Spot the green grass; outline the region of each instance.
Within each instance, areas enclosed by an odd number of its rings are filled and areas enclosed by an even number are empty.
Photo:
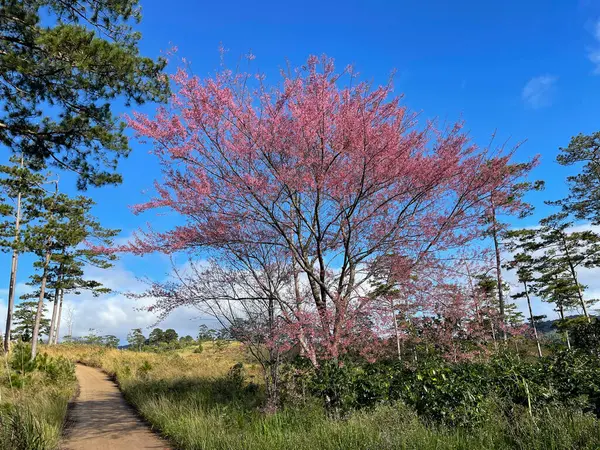
[[[36,369],[24,376],[16,376],[14,371],[10,369],[8,363],[10,356],[0,355],[0,382],[0,448],[15,450],[52,450],[58,448],[69,401],[75,393],[76,383],[75,378],[51,377],[45,372]]]
[[[306,450],[313,449],[505,449],[510,448],[533,449],[600,449],[600,421],[589,415],[567,413],[559,409],[548,410],[545,414],[532,420],[524,410],[509,422],[499,414],[499,421],[490,420],[482,427],[470,430],[450,429],[423,423],[411,410],[401,404],[379,406],[373,410],[357,412],[344,419],[333,419],[327,416],[319,405],[307,405],[286,409],[275,414],[265,415],[250,406],[243,400],[224,401],[225,394],[217,401],[211,398],[218,389],[208,384],[174,382],[161,384],[129,381],[122,386],[128,398],[152,424],[181,449],[265,450],[274,449]]]
[[[529,450],[564,449],[600,449],[600,421],[593,416],[558,408],[548,408],[532,419],[525,410],[512,411],[512,416],[499,411],[482,425],[472,429],[447,428],[425,423],[411,410],[403,404],[383,405],[371,410],[360,411],[342,419],[328,417],[318,402],[309,400],[291,405],[276,414],[265,414],[260,411],[261,392],[258,371],[249,364],[250,360],[238,345],[220,350],[207,345],[202,354],[193,354],[192,349],[157,354],[78,347],[57,347],[53,351],[104,369],[116,376],[126,397],[154,427],[172,442],[175,447],[184,450],[201,449],[250,450],[435,449],[525,449]],[[245,361],[252,383],[242,386],[227,378],[227,370],[238,361]]]

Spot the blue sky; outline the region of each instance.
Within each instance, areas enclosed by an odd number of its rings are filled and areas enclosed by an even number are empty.
[[[493,5],[489,2],[433,2],[411,6],[411,2],[302,2],[302,9],[283,2],[228,2],[225,11],[220,3],[173,0],[166,9],[164,1],[143,1],[142,49],[145,54],[156,55],[174,45],[178,47],[178,57],[186,57],[196,75],[207,76],[218,68],[220,43],[226,48],[228,63],[235,64],[240,57],[250,51],[257,57],[252,64],[275,82],[279,80],[278,71],[289,60],[293,66],[301,65],[310,54],[326,54],[334,58],[339,68],[352,63],[365,79],[384,84],[392,72],[396,71],[395,92],[404,95],[404,103],[415,111],[421,111],[422,118],[451,122],[463,119],[475,142],[485,146],[496,129],[498,143],[510,138],[509,146],[525,140],[516,155],[522,160],[540,153],[543,162],[532,176],[548,180],[547,191],[530,199],[539,205],[538,216],[547,213],[541,200],[560,197],[565,193],[564,179],[568,171],[554,163],[559,146],[566,145],[573,134],[597,131],[600,117],[600,75],[594,75],[595,67],[588,55],[600,46],[594,31],[600,17],[600,5],[559,1],[549,10],[547,1],[508,1]],[[134,153],[121,165],[126,182],[117,188],[103,189],[93,193],[100,203],[98,212],[108,225],[124,228],[125,234],[152,217],[132,217],[126,207],[142,199],[141,190],[151,187],[152,178],[158,175],[156,164],[145,148],[133,141]]]
[[[257,1],[201,2],[189,0],[141,0],[143,11],[141,48],[144,55],[155,56],[174,45],[178,47],[178,57],[186,57],[197,75],[208,75],[218,68],[220,42],[228,51],[227,57],[231,65],[250,50],[256,57],[252,64],[274,82],[278,80],[278,70],[289,60],[293,67],[302,64],[310,54],[325,54],[334,58],[338,67],[353,64],[363,78],[378,83],[386,82],[391,72],[396,70],[395,91],[404,94],[404,103],[413,110],[421,111],[422,120],[435,118],[450,122],[463,119],[475,142],[485,146],[494,130],[498,132],[498,142],[509,139],[512,144],[525,141],[516,154],[522,160],[539,153],[543,161],[532,177],[547,180],[547,190],[530,198],[538,206],[545,199],[558,199],[567,191],[563,181],[569,171],[554,162],[559,146],[566,146],[572,134],[596,132],[600,126],[600,2],[584,1],[443,1],[411,2],[403,1],[285,2]],[[146,148],[132,140],[133,153],[120,167],[125,180],[122,186],[90,190],[88,194],[97,201],[96,214],[106,226],[121,228],[124,238],[154,216],[134,217],[127,207],[146,198],[142,191],[151,189],[153,179],[159,176],[157,164]],[[135,315],[130,306],[120,308],[121,321],[101,316],[106,309],[119,308],[123,298],[115,296],[111,306],[101,300],[82,298],[74,303],[91,302],[81,314],[79,330],[95,323],[101,331],[126,335],[125,320]],[[163,276],[168,268],[164,257],[153,256],[142,258],[124,257],[113,277],[124,291],[137,275]],[[540,205],[535,216],[522,224],[529,225],[549,211]],[[25,281],[28,263],[24,259],[18,279]],[[6,257],[0,261],[0,273],[8,274]],[[74,192],[70,177],[66,176],[65,190]],[[140,110],[151,113],[154,108],[149,105]]]

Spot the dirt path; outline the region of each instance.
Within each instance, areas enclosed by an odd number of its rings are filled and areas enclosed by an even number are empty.
[[[69,412],[66,433],[62,446],[62,450],[125,450],[148,449],[167,449],[171,448],[166,443],[150,431],[147,425],[140,420],[132,409],[125,401],[115,383],[104,373],[97,369],[77,364],[76,373],[80,387],[80,393]]]

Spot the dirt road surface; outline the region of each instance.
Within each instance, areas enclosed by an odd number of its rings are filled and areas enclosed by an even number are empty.
[[[61,449],[66,450],[126,450],[149,449],[169,449],[168,444],[153,433],[143,421],[138,418],[134,410],[127,404],[115,383],[104,373],[97,369],[77,364],[76,373],[80,387],[80,393],[69,412],[64,440]]]

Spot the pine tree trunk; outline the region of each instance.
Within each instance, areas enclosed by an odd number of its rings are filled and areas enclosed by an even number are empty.
[[[567,343],[567,346],[569,350],[571,349],[571,345],[569,336],[568,331],[565,327],[563,334]],[[559,304],[559,309],[561,320],[563,323],[564,324],[565,317],[564,314],[564,309],[562,304],[563,303]]]
[[[578,282],[577,274],[571,258],[567,243],[565,239],[564,235],[561,234],[562,241],[572,277],[577,287],[578,297],[580,302],[583,309],[584,316],[585,316],[588,323],[591,323],[591,319],[588,313],[586,305],[584,300],[582,291],[579,283]]]
[[[47,269],[50,261],[51,255],[50,251],[48,250],[45,257],[43,271],[40,288],[40,294],[38,302],[36,315],[34,327],[32,335],[31,358],[34,359],[37,353],[37,346],[39,338],[40,324],[41,317],[43,313],[43,307],[45,292],[47,277]]]
[[[583,299],[583,294],[579,283],[578,282],[576,271],[569,258],[569,264],[572,276],[577,287],[578,297],[583,310],[584,315],[588,323],[591,323],[591,319],[588,313],[584,298]]]
[[[58,311],[59,295],[59,288],[56,286],[53,304],[52,320],[51,318],[50,328],[47,345],[53,345],[55,330]]]
[[[11,272],[10,276],[8,297],[6,325],[4,343],[4,351],[7,352],[10,350],[11,334],[12,321],[14,308],[15,293],[16,281],[16,277],[18,262],[18,252],[15,248],[13,251],[11,265]]]
[[[496,267],[496,272],[498,295],[500,319],[502,326],[503,340],[507,341],[507,335],[505,327],[505,304],[503,294],[503,283],[501,269],[501,259],[500,252],[497,229],[497,224],[494,205],[492,200],[492,233],[495,253]]]
[[[63,300],[64,296],[64,292],[61,288],[60,293],[60,299],[58,312],[58,316],[56,325],[56,329],[54,337],[54,344],[58,344],[59,340],[59,336],[61,320],[62,312]]]
[[[12,254],[11,268],[8,297],[7,314],[4,344],[4,351],[8,352],[10,349],[11,333],[12,321],[14,306],[16,279],[19,252],[15,247]],[[15,223],[15,237],[14,244],[18,242],[20,232],[21,210],[21,203],[22,195],[20,191],[17,196],[17,201]],[[21,163],[20,167],[23,168],[23,158],[21,158]]]
[[[537,327],[536,327],[532,310],[531,302],[528,290],[527,282],[523,282],[526,297],[527,301],[530,318],[531,323],[533,330],[534,335],[536,342],[538,351],[538,355],[540,358],[543,356],[539,339],[537,331]]]
[[[391,311],[394,328],[396,343],[398,360],[401,361],[402,359],[401,345],[399,327],[398,327],[396,311],[395,312],[395,307],[393,299],[391,301],[390,299],[391,307]]]
[[[492,335],[493,343],[494,343],[494,347],[496,351],[498,350],[498,346],[496,337],[495,328],[493,322],[493,318],[490,318],[490,323]]]

